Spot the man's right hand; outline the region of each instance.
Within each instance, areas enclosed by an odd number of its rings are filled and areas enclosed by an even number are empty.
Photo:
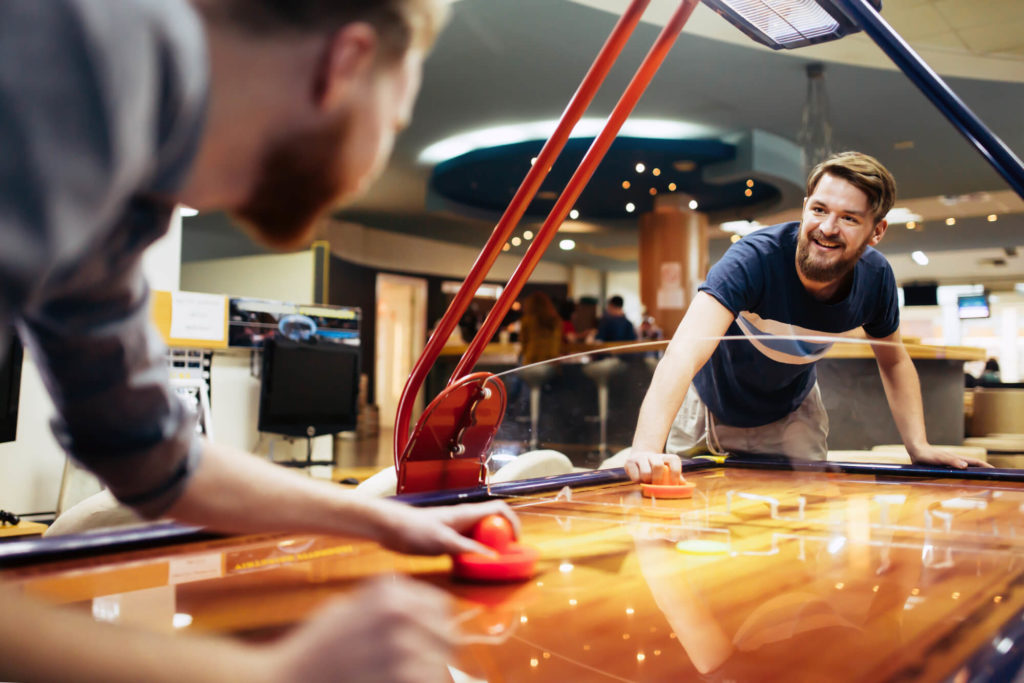
[[[370,582],[349,598],[330,603],[284,640],[267,651],[269,665],[264,671],[270,681],[316,683],[320,681],[401,682],[414,683],[451,680],[448,665],[456,638],[456,631],[451,612],[451,601],[447,594],[426,584],[395,576]]]
[[[633,449],[629,455],[624,466],[626,472],[632,480],[645,483],[668,481],[678,481],[682,478],[681,469],[681,459],[676,455]]]

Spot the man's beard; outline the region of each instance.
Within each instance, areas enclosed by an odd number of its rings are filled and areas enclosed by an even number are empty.
[[[840,279],[853,270],[857,262],[867,247],[870,237],[850,256],[825,263],[814,261],[811,254],[811,243],[816,239],[830,243],[834,241],[825,239],[819,228],[808,234],[802,234],[798,240],[796,259],[797,266],[802,275],[809,281],[823,283],[833,282]],[[845,249],[846,243],[841,243],[839,247]]]
[[[272,247],[287,248],[303,245],[310,240],[318,220],[334,206],[346,181],[338,163],[338,158],[347,139],[349,119],[345,117],[321,127],[292,134],[273,143],[263,159],[254,190],[245,203],[232,213],[261,241]]]

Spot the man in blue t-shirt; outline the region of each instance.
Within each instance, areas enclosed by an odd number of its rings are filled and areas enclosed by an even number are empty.
[[[608,342],[625,341],[637,341],[637,334],[635,329],[624,313],[624,299],[617,294],[609,298],[605,313],[600,320],[596,336],[597,340]]]
[[[826,337],[870,337],[886,343],[872,345],[895,422],[913,461],[963,467],[986,463],[935,448],[927,442],[919,381],[911,359],[900,340],[897,289],[890,265],[875,248],[887,229],[885,218],[895,199],[895,181],[882,163],[863,153],[845,152],[820,163],[809,176],[801,221],[763,228],[735,244],[709,272],[666,351],[643,402],[626,470],[635,481],[659,480],[666,468],[678,472],[681,464],[677,455],[697,448],[822,460],[827,456],[828,421],[817,386],[814,364],[832,345]],[[720,345],[722,335],[740,338]]]

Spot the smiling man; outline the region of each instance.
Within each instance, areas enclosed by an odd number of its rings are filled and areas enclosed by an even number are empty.
[[[911,457],[917,462],[963,467],[985,463],[937,449],[927,442],[918,375],[900,338],[897,287],[891,266],[875,248],[888,228],[884,218],[895,202],[895,183],[889,171],[870,155],[847,151],[823,161],[809,174],[801,221],[766,227],[735,243],[709,273],[690,306],[657,369],[643,404],[626,470],[634,480],[649,481],[664,469],[680,470],[679,454],[711,451],[779,455],[802,459],[825,460],[827,453],[828,420],[817,384],[814,366],[831,344],[818,340],[796,340],[791,337],[867,336],[883,343],[872,345],[893,417]],[[746,337],[720,344],[720,336]]]

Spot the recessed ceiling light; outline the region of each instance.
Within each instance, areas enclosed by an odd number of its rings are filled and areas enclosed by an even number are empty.
[[[906,223],[906,228],[910,230],[914,230],[918,227],[916,221],[911,220]]]
[[[688,207],[692,210],[696,210],[699,206],[697,201],[695,199],[691,199],[688,204]]]
[[[512,246],[518,246],[521,244],[522,240],[517,236],[511,239],[511,242]]]
[[[646,168],[644,164],[642,163],[637,163],[635,167],[636,172],[638,173],[642,173],[644,172]]]
[[[928,265],[929,259],[923,251],[915,251],[910,255],[914,262],[921,266]]]
[[[511,248],[510,244],[506,242],[503,246],[502,249],[502,251],[509,251]]]
[[[570,239],[564,239],[559,242],[559,248],[565,251],[569,251],[574,249],[576,245],[574,240]]]
[[[530,163],[532,167],[536,162],[537,160],[537,157],[532,157]]]
[[[657,189],[653,187],[649,189],[649,194],[653,196],[657,194]]]
[[[742,239],[741,235],[734,233],[731,237],[730,239],[731,243],[735,243],[739,241]]]
[[[751,197],[753,193],[752,194],[752,190],[748,188],[744,191],[744,195],[747,197]]]
[[[417,158],[420,163],[435,164],[476,150],[531,141],[547,141],[557,128],[558,120],[548,120],[527,122],[470,130],[439,141],[425,148]],[[663,139],[680,140],[713,137],[722,133],[719,129],[704,125],[675,120],[638,118],[631,118],[621,127],[619,138]],[[585,117],[578,122],[570,134],[570,138],[596,138],[605,127],[607,119],[598,117]]]
[[[995,222],[998,220],[998,216],[995,214],[991,214],[987,216],[987,221],[990,222]]]
[[[948,217],[945,222],[947,226],[954,226],[956,223],[956,219],[953,217]]]
[[[570,219],[574,220],[578,219],[579,215],[579,211],[575,209],[572,209],[569,213],[569,215]]]
[[[754,185],[754,181],[752,179],[748,179],[746,182],[746,186],[751,189]]]
[[[624,189],[628,189],[632,186],[631,185],[630,181],[626,180],[622,182],[622,188]]]
[[[673,192],[677,189],[677,185],[674,183],[669,183],[667,187],[669,191]]]
[[[531,240],[534,236],[533,232],[529,230],[525,230],[523,234],[523,238],[527,240]]]
[[[655,176],[660,176],[661,172],[659,168],[653,168],[652,171],[652,175]]]
[[[626,204],[625,209],[628,213],[630,213],[634,212],[636,207],[634,206],[636,205],[631,202]]]

